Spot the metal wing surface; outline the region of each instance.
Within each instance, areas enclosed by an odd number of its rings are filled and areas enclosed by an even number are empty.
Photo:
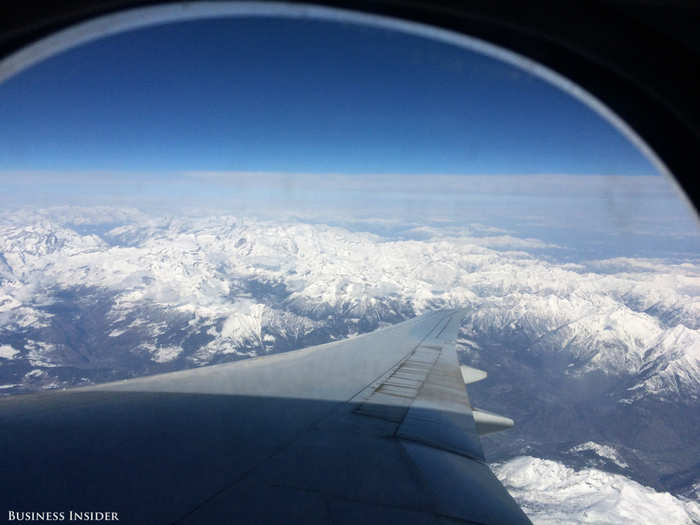
[[[448,309],[354,338],[288,353],[71,390],[0,399],[0,500],[5,511],[80,511],[118,512],[120,523],[303,523],[307,524],[384,523],[432,524],[443,523],[513,524],[530,522],[485,464],[479,434],[499,428],[498,415],[472,411],[464,383],[483,378],[481,371],[459,368],[454,342],[464,312]]]

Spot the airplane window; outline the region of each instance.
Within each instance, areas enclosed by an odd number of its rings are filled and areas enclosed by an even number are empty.
[[[279,354],[352,338],[441,309],[465,309],[456,342],[459,363],[489,372],[487,378],[467,387],[474,406],[513,418],[514,428],[481,437],[486,457],[499,479],[534,522],[627,523],[629,506],[635,505],[639,522],[689,523],[700,518],[697,430],[700,426],[700,236],[697,218],[661,164],[621,128],[540,73],[456,43],[398,29],[312,16],[245,16],[173,21],[124,30],[69,48],[3,80],[0,93],[0,400]]]

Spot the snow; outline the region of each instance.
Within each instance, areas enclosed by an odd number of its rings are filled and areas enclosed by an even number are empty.
[[[20,353],[19,350],[15,349],[10,345],[0,345],[0,358],[8,359],[13,359],[16,355]]]
[[[160,363],[169,362],[177,358],[183,351],[181,347],[173,346],[169,346],[167,347],[160,347],[154,350],[153,355],[153,361]]]
[[[54,363],[56,346],[54,344],[38,341],[30,340],[25,343],[25,347],[28,349],[27,358],[31,366],[36,367],[53,367],[57,365]]]
[[[629,466],[620,456],[614,447],[603,445],[590,441],[570,448],[570,452],[581,452],[590,451],[601,457],[611,461],[621,468],[629,468]]]
[[[536,525],[568,523],[593,524],[621,524],[656,525],[660,523],[679,525],[683,524],[692,525],[700,516],[700,507],[697,503],[680,499],[668,493],[661,493],[618,474],[613,474],[590,468],[577,471],[558,462],[527,456],[521,456],[503,463],[492,465],[493,471],[506,488]]]
[[[45,377],[48,377],[48,374],[44,371],[40,369],[35,369],[25,374],[24,378],[35,379],[41,378]]]
[[[146,343],[139,346],[136,350],[140,352],[145,352],[149,354],[152,361],[159,363],[166,363],[177,359],[183,352],[182,348],[178,346],[159,346],[152,344]]]
[[[249,300],[243,299],[235,303],[232,308],[232,312],[226,319],[219,334],[222,338],[230,340],[232,344],[249,340],[253,340],[258,341],[262,340],[262,317],[265,306]]]

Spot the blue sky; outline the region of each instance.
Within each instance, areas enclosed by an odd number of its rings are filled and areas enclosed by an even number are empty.
[[[614,129],[584,105],[537,78],[489,58],[451,46],[416,37],[356,26],[306,20],[236,18],[172,24],[130,32],[97,41],[54,57],[0,85],[0,171],[98,171],[162,174],[186,171],[278,171],[295,173],[516,174],[547,173],[647,175],[655,173],[647,160]]]
[[[694,256],[700,249],[697,220],[645,157],[608,123],[583,104],[536,77],[485,56],[418,37],[357,26],[307,20],[236,18],[163,25],[102,39],[47,60],[0,85],[0,203],[4,208],[24,205],[128,205],[168,213],[190,207],[244,214],[289,215],[395,234],[420,223],[457,229],[477,222],[589,253]]]

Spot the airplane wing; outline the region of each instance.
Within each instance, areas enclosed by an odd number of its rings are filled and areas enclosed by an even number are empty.
[[[69,390],[0,399],[0,502],[0,512],[63,512],[67,522],[70,511],[101,519],[118,517],[121,523],[261,523],[347,524],[368,523],[438,523],[517,524],[530,522],[485,463],[479,435],[512,425],[508,418],[472,409],[464,384],[485,377],[483,372],[459,365],[454,345],[463,310],[435,312],[355,338],[296,351],[201,368]]]

